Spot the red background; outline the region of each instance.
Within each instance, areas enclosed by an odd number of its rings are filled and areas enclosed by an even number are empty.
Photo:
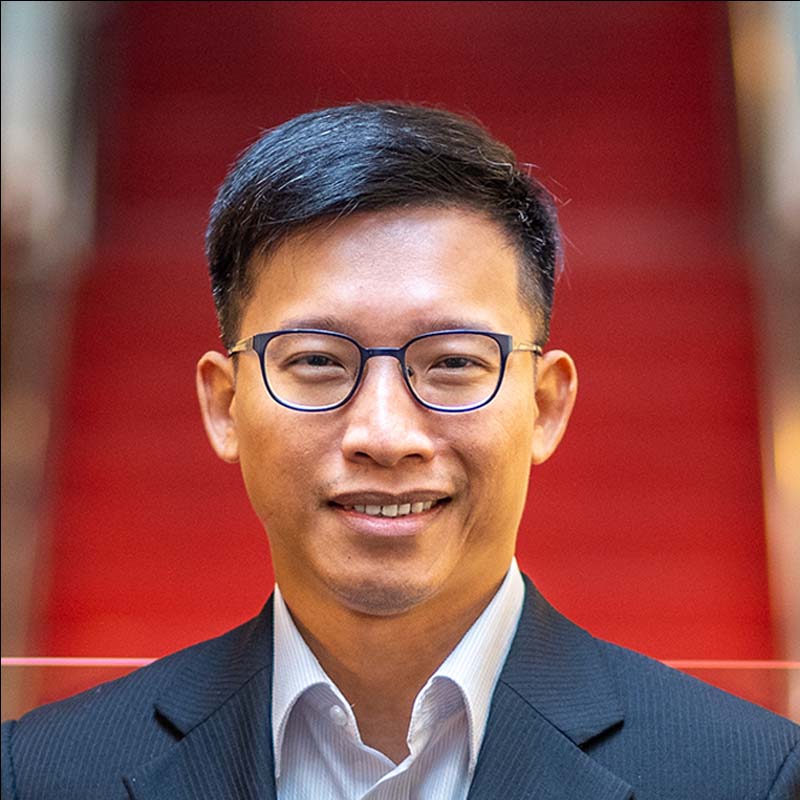
[[[266,536],[248,505],[237,468],[216,461],[202,433],[192,374],[199,354],[219,345],[201,245],[207,210],[230,163],[261,131],[301,111],[356,99],[397,99],[432,103],[475,115],[517,151],[559,198],[567,237],[566,272],[559,284],[551,343],[574,354],[582,383],[571,427],[554,460],[535,470],[519,546],[519,562],[556,606],[595,633],[662,658],[767,658],[772,655],[758,442],[757,353],[748,269],[736,237],[739,196],[734,102],[725,3],[337,3],[122,3],[110,13],[97,38],[99,243],[76,296],[68,378],[52,460],[55,492],[51,506],[51,555],[41,575],[41,631],[30,650],[51,655],[156,656],[223,631],[258,611],[272,587]]]

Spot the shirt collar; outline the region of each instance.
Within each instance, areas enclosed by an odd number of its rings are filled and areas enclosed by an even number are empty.
[[[469,727],[470,757],[469,761],[470,773],[474,771],[486,724],[495,687],[515,634],[521,613],[524,599],[524,584],[516,559],[512,559],[510,567],[502,584],[489,604],[428,682],[425,688],[438,678],[448,678],[456,684],[463,694]]]
[[[524,585],[516,559],[512,559],[509,569],[501,585],[488,605],[457,645],[428,681],[415,702],[415,711],[443,680],[451,681],[461,691],[468,723],[470,775],[474,770],[483,737],[493,692],[509,650],[520,618],[524,597]],[[276,584],[274,595],[274,664],[272,702],[272,726],[276,776],[281,774],[281,755],[287,722],[295,703],[314,686],[325,686],[345,708],[349,704],[324,670],[300,634]]]
[[[346,708],[347,702],[339,690],[323,669],[298,630],[283,599],[279,587],[276,583],[274,593],[274,649],[272,703],[272,728],[276,778],[281,774],[281,756],[286,727],[292,709],[297,701],[314,686],[328,687]]]

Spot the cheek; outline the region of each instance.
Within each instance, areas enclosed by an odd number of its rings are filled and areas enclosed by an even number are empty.
[[[330,429],[331,423],[310,414],[306,415],[278,408],[265,410],[262,404],[257,414],[241,412],[237,428],[240,438],[240,465],[246,489],[256,513],[266,526],[270,519],[286,518],[299,519],[305,509],[314,510],[318,501],[320,464],[333,446],[333,433]]]
[[[507,497],[520,491],[522,486],[527,484],[531,460],[531,441],[533,433],[532,410],[528,408],[506,409],[493,409],[493,414],[486,414],[484,419],[465,420],[459,427],[458,440],[461,444],[460,453],[473,488],[479,491],[483,486],[499,497]]]
[[[265,516],[268,511],[273,513],[285,505],[279,499],[285,497],[291,498],[293,480],[286,465],[297,463],[297,454],[292,451],[292,441],[289,434],[291,429],[263,417],[256,422],[251,416],[247,416],[247,423],[238,422],[240,465],[244,483],[254,509],[262,521],[266,522]]]
[[[504,396],[499,396],[489,405],[475,413],[474,419],[464,421],[471,424],[472,430],[464,432],[462,439],[468,443],[469,451],[479,455],[494,466],[502,465],[503,472],[517,464],[530,462],[532,440],[536,415],[534,396],[532,391],[509,392]]]

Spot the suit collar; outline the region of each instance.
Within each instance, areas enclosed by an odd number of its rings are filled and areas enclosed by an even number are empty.
[[[526,577],[526,598],[519,627],[496,690],[476,771],[469,794],[469,800],[487,800],[498,797],[510,800],[543,796],[552,800],[622,800],[631,796],[631,787],[584,752],[591,740],[623,722],[622,708],[612,675],[596,642],[590,635],[564,618],[550,606]]]
[[[273,606],[271,598],[258,617],[219,638],[205,642],[173,657],[180,660],[175,677],[160,694],[155,703],[156,719],[176,736],[177,742],[170,750],[123,777],[130,796],[136,800],[201,800],[209,797],[261,800],[274,800],[275,793],[270,715],[272,687]]]
[[[596,640],[590,634],[561,615],[547,602],[526,576],[526,597],[519,628],[500,679],[575,744],[579,746],[623,721],[623,709],[614,678]]]
[[[595,639],[554,611],[526,577],[526,596],[520,623],[495,691],[469,799],[480,800],[501,796],[508,800],[542,796],[555,800],[621,800],[630,796],[630,787],[583,751],[592,739],[622,723],[623,713],[612,676]],[[274,799],[275,791],[270,713],[272,686],[273,609],[271,600],[257,618],[229,633],[190,650],[178,672],[156,702],[156,714],[177,736],[175,747],[125,777],[126,786],[134,800],[199,800],[205,797]]]
[[[186,735],[213,714],[249,681],[261,671],[271,675],[273,659],[273,600],[271,596],[258,616],[218,638],[203,642],[195,648],[189,648],[183,667],[159,695],[155,703],[157,712],[182,734]],[[271,701],[271,681],[269,685],[267,703]]]

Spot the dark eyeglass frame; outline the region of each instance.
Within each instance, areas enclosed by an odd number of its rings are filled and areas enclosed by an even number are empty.
[[[543,354],[542,347],[536,343],[523,341],[515,343],[511,335],[482,330],[464,329],[451,329],[425,333],[414,337],[400,348],[385,347],[365,348],[353,338],[340,332],[309,328],[293,328],[261,333],[237,341],[228,351],[229,356],[252,350],[258,355],[264,384],[270,396],[280,405],[293,410],[308,412],[330,411],[344,406],[355,394],[361,384],[367,361],[371,358],[380,356],[396,358],[399,363],[404,380],[413,398],[422,406],[433,411],[448,413],[457,413],[475,410],[490,403],[500,390],[505,373],[507,360],[511,353],[518,351],[531,352],[537,357]],[[433,337],[452,334],[465,334],[485,336],[496,342],[501,352],[500,370],[496,387],[489,397],[478,403],[462,406],[441,406],[427,402],[417,394],[409,378],[406,356],[407,349],[418,341]],[[320,334],[336,337],[352,343],[359,350],[360,362],[352,388],[342,400],[332,404],[321,406],[308,406],[292,404],[277,396],[270,385],[267,375],[265,354],[269,341],[284,334]]]

